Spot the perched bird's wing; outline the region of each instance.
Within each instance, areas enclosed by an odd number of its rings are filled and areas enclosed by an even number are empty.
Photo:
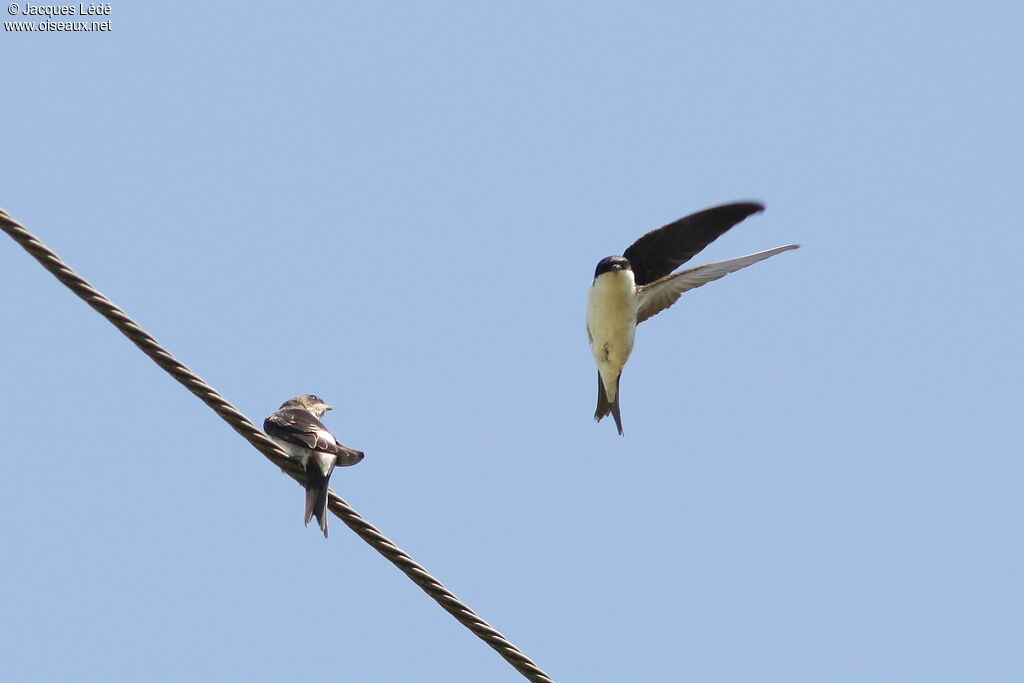
[[[269,436],[317,451],[337,456],[337,466],[349,466],[360,462],[364,456],[362,452],[350,448],[339,442],[323,424],[309,412],[299,409],[283,409],[270,414],[264,422],[264,430]]]
[[[711,263],[688,269],[672,275],[666,276],[654,282],[637,288],[640,300],[637,316],[637,324],[655,315],[675,303],[683,293],[782,252],[798,248],[799,245],[787,245],[719,262]]]
[[[646,285],[668,274],[687,261],[728,230],[749,216],[764,209],[763,204],[752,202],[737,202],[714,207],[692,214],[645,234],[633,243],[622,255],[630,262],[637,285]]]

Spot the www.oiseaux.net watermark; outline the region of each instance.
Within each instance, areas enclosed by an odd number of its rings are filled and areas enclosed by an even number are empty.
[[[109,3],[81,3],[73,5],[35,5],[28,3],[10,3],[7,7],[7,13],[13,17],[24,17],[32,19],[16,21],[4,21],[4,31],[27,32],[88,32],[92,31],[107,32],[112,30],[111,19],[112,9]]]

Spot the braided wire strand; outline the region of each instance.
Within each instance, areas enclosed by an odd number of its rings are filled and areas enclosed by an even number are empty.
[[[186,366],[176,359],[122,310],[67,265],[58,256],[4,210],[0,208],[0,227],[63,284],[111,323],[159,366],[212,409],[239,434],[285,473],[300,483],[304,482],[304,473],[301,467],[220,394]],[[329,509],[362,539],[397,567],[453,617],[491,647],[525,678],[536,683],[554,683],[552,679],[511,642],[463,603],[439,581],[365,519],[343,499],[332,491],[329,495]]]

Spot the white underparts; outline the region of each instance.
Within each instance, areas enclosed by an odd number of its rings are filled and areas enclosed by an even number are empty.
[[[615,401],[616,380],[629,357],[633,347],[638,305],[633,274],[631,270],[604,272],[595,279],[588,294],[587,311],[587,328],[590,335],[592,354],[602,378],[608,400]]]
[[[273,439],[291,458],[298,460],[304,469],[312,456],[318,467],[324,476],[328,474],[336,459],[335,455],[324,453],[306,448],[281,440]]]

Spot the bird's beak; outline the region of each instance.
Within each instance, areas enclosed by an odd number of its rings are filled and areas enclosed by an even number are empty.
[[[325,405],[324,409],[327,411],[333,410],[333,407],[329,405]]]

